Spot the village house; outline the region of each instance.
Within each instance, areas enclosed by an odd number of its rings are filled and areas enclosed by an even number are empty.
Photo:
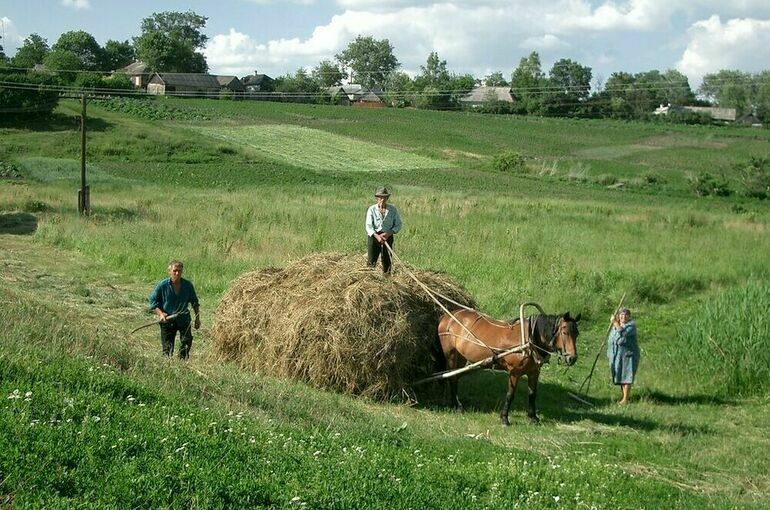
[[[359,84],[348,84],[329,87],[325,90],[337,104],[344,105],[349,105],[363,107],[384,107],[386,106],[382,99],[383,92],[379,90],[374,90],[368,89]]]
[[[152,73],[149,70],[148,66],[139,60],[120,69],[116,73],[126,74],[133,85],[135,89],[145,89]]]
[[[201,73],[154,73],[149,81],[147,85],[147,93],[157,95],[209,96],[210,97],[217,96],[222,89],[220,83],[215,76]]]
[[[731,123],[736,121],[737,116],[735,108],[706,107],[694,106],[661,105],[653,113],[656,115],[667,115],[670,113],[684,113],[688,112],[692,113],[708,115],[713,121],[720,122]]]
[[[219,75],[215,76],[220,86],[222,91],[229,91],[234,93],[238,95],[242,95],[246,90],[244,85],[239,78],[235,76]]]
[[[270,92],[274,91],[274,80],[266,74],[260,74],[255,71],[253,75],[249,75],[240,79],[247,93]]]
[[[473,108],[479,108],[490,102],[496,101],[514,104],[514,100],[509,87],[481,86],[477,86],[459,100],[462,105]]]

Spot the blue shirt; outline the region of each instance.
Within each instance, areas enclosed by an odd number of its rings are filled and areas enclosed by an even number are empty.
[[[159,308],[168,315],[187,311],[189,304],[196,308],[200,305],[192,283],[181,277],[181,286],[179,294],[175,293],[171,282],[171,278],[166,278],[158,283],[149,297],[149,308],[152,310]],[[190,319],[189,314],[179,315],[177,319],[177,324],[184,324],[189,323]]]
[[[376,232],[390,232],[394,234],[398,232],[402,226],[400,217],[396,207],[390,204],[386,204],[385,215],[381,214],[379,206],[375,203],[367,211],[365,222],[365,227],[367,235],[371,237]]]

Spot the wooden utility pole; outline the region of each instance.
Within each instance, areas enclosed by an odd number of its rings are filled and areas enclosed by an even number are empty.
[[[90,214],[90,194],[89,189],[86,183],[86,102],[87,97],[85,92],[83,93],[81,99],[81,187],[78,194],[78,211],[80,215],[86,216]]]

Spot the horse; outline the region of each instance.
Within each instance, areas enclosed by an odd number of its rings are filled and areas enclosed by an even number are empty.
[[[569,367],[577,361],[576,343],[580,314],[574,318],[567,312],[562,315],[537,315],[524,319],[524,325],[518,319],[507,321],[496,320],[472,309],[461,309],[444,315],[438,325],[437,331],[446,369],[451,370],[462,368],[468,362],[474,363],[491,357],[489,364],[494,368],[504,370],[508,373],[508,386],[504,404],[500,414],[502,425],[509,426],[508,414],[520,377],[526,376],[528,385],[528,419],[534,423],[539,423],[536,408],[536,400],[538,380],[542,364],[548,361],[551,354],[556,354]],[[450,406],[461,412],[462,405],[457,395],[457,377],[451,377],[449,381],[450,393]],[[522,343],[521,327],[525,328],[529,342]],[[499,354],[521,345],[520,351],[504,355]]]

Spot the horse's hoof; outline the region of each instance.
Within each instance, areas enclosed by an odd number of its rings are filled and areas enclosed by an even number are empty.
[[[510,425],[509,420],[507,416],[501,416],[501,425],[505,427],[511,426]]]
[[[529,421],[531,424],[538,425],[540,424],[540,419],[536,416],[530,416],[529,419]]]

